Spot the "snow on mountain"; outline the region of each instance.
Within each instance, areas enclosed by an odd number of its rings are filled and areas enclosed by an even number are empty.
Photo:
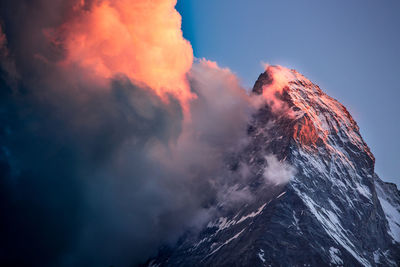
[[[389,233],[397,243],[400,243],[400,195],[397,189],[396,185],[382,182],[377,176],[375,182],[376,189],[378,198],[382,207],[386,217],[389,225]]]
[[[253,93],[265,98],[265,104],[260,107],[248,128],[249,144],[231,160],[232,164],[248,166],[250,178],[247,185],[256,199],[236,208],[219,207],[221,216],[208,224],[199,234],[189,232],[181,238],[176,246],[162,249],[152,263],[164,266],[335,266],[396,266],[400,259],[400,195],[395,185],[383,182],[374,172],[374,157],[360,135],[358,126],[344,106],[324,93],[319,87],[297,72],[286,68],[269,66],[256,82]]]

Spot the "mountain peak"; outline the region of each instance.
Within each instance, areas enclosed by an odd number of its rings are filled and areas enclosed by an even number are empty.
[[[248,129],[249,142],[237,156],[231,158],[230,166],[244,166],[247,174],[246,179],[237,182],[236,187],[251,193],[252,197],[246,203],[218,211],[214,218],[198,233],[188,233],[171,249],[162,250],[156,258],[148,262],[150,266],[250,266],[396,266],[400,259],[400,196],[397,189],[381,180],[374,172],[374,157],[360,135],[358,126],[344,106],[334,99],[328,96],[317,86],[296,71],[277,66],[268,66],[255,83],[253,93],[265,97],[263,103],[253,117]],[[231,177],[242,170],[238,167],[232,170]],[[284,181],[281,183],[271,183],[271,173],[275,181]]]
[[[365,158],[373,167],[375,159],[369,148],[362,138],[359,131],[359,127],[346,108],[340,102],[324,93],[320,88],[295,70],[279,66],[268,66],[265,72],[260,75],[253,88],[253,93],[264,96],[268,104],[274,113],[284,114],[292,120],[291,135],[296,142],[304,147],[316,150],[324,148],[333,154],[337,153],[337,148],[347,147],[349,145],[359,153],[365,154]]]

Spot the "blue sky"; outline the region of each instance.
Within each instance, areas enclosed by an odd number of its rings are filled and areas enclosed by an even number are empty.
[[[182,14],[184,36],[191,41],[196,57],[203,57],[216,61],[222,66],[228,67],[240,77],[244,86],[250,88],[262,71],[261,62],[277,64],[296,69],[322,88],[326,93],[337,99],[347,107],[359,125],[363,136],[376,158],[376,171],[382,179],[400,184],[400,174],[398,170],[400,163],[400,138],[398,134],[400,130],[399,108],[400,88],[400,1],[393,0],[377,1],[363,0],[341,1],[322,1],[318,0],[297,1],[291,0],[279,1],[257,0],[246,1],[232,0],[204,0],[200,1],[178,0],[177,10]]]

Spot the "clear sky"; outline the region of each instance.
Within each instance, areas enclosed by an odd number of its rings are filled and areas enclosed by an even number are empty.
[[[182,14],[184,36],[191,41],[195,56],[217,61],[221,66],[228,67],[240,77],[245,87],[250,88],[262,71],[261,62],[277,64],[296,69],[322,88],[326,93],[337,99],[347,107],[359,125],[363,136],[376,158],[376,171],[383,180],[394,182],[400,185],[400,139],[399,135],[400,125],[399,112],[400,104],[400,1],[396,0],[373,1],[369,0],[335,1],[308,0],[304,1],[234,0],[178,0],[177,10]]]

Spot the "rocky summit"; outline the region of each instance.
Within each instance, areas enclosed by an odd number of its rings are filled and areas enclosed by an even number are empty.
[[[294,70],[270,66],[259,77],[253,89],[253,95],[265,95],[268,101],[259,107],[248,127],[249,143],[229,162],[233,173],[239,164],[247,166],[249,179],[237,187],[246,188],[254,194],[254,199],[237,207],[219,205],[220,216],[212,220],[200,232],[184,234],[176,245],[161,249],[158,256],[148,262],[148,266],[398,266],[400,262],[400,194],[395,185],[383,182],[374,171],[374,157],[360,134],[358,126],[344,106],[324,93],[319,87]]]

